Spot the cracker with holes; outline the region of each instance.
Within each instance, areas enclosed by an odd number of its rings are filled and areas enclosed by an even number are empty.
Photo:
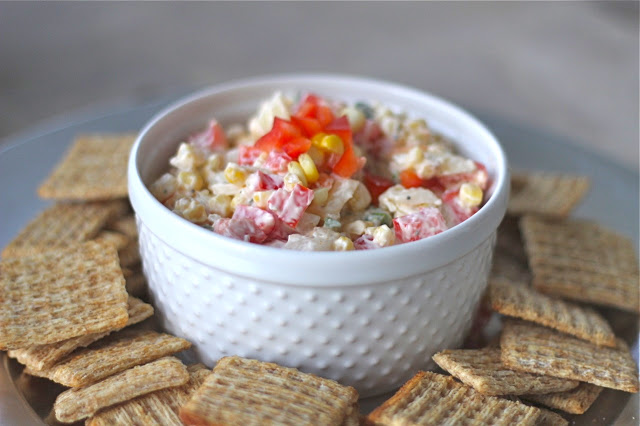
[[[115,201],[84,203],[59,203],[52,206],[43,211],[24,228],[4,249],[2,253],[3,258],[33,255],[44,251],[63,248],[72,243],[81,243],[96,237],[106,222],[121,212],[127,202],[120,200]]]
[[[524,322],[506,321],[501,338],[501,360],[509,368],[519,371],[548,375],[587,382],[600,386],[631,392],[638,392],[638,370],[627,346],[620,339],[616,348],[599,346],[555,331],[547,328]]]
[[[592,222],[581,220],[558,221],[531,216],[522,217],[520,224],[533,276],[533,286],[541,292],[552,295],[605,306],[613,307],[633,312],[640,312],[640,295],[638,263],[632,243],[629,239]]]
[[[577,388],[568,391],[538,395],[523,395],[522,398],[532,402],[573,414],[582,414],[588,410],[598,397],[603,389],[602,387],[587,383],[581,383]]]
[[[511,180],[511,193],[508,206],[508,213],[513,215],[536,214],[563,218],[567,216],[586,194],[590,185],[589,179],[584,176],[580,176],[542,172],[533,172],[529,173],[513,173]]]
[[[285,425],[341,424],[357,410],[358,393],[354,388],[343,386],[333,381],[274,364],[241,358],[237,356],[220,359],[211,374],[193,396],[180,410],[180,417],[185,424],[261,424],[267,421]]]
[[[79,136],[61,161],[50,175],[41,185],[38,190],[38,194],[44,198],[62,200],[103,200],[127,197],[127,167],[129,154],[136,138],[136,134],[93,134]]]
[[[16,349],[53,343],[76,337],[94,333],[101,333],[125,326],[128,320],[127,303],[128,298],[125,289],[125,284],[115,248],[110,245],[89,242],[64,248],[30,256],[0,260],[0,286],[3,290],[0,299],[0,350]]]
[[[99,340],[112,332],[110,331],[99,333],[94,333],[69,339],[59,342],[43,345],[33,346],[28,348],[12,350],[8,351],[8,355],[28,367],[31,371],[36,370],[44,370],[49,368],[76,349],[85,347]],[[152,316],[154,311],[152,306],[134,297],[129,296],[128,301],[128,319],[126,326],[132,325],[140,322]]]
[[[535,394],[564,391],[572,389],[578,386],[579,382],[560,378],[515,371],[508,368],[501,362],[501,352],[499,348],[486,348],[475,350],[445,350],[434,355],[433,359],[439,366],[469,386],[473,387],[477,391],[486,395],[512,395]]]
[[[493,310],[501,314],[526,320],[537,323],[600,345],[615,347],[617,343],[615,335],[606,320],[598,313],[592,309],[583,307],[544,295],[527,286],[515,285],[503,280],[493,279],[489,285],[489,302]]]
[[[183,424],[179,417],[179,410],[190,398],[193,393],[200,387],[211,372],[202,363],[186,367],[190,377],[189,382],[182,386],[162,390],[131,400],[127,402],[99,412],[87,421],[87,426],[105,426],[121,424],[133,425],[142,423],[146,426],[182,426]]]
[[[54,405],[54,409],[57,420],[68,423],[76,422],[91,416],[101,409],[105,408],[160,390],[185,385],[189,380],[189,374],[185,366],[177,358],[167,357],[142,365],[132,368],[86,387],[69,389],[58,396]]]
[[[187,340],[166,334],[153,331],[137,330],[126,330],[114,334],[92,346],[73,353],[68,357],[48,369],[35,372],[30,369],[25,369],[29,374],[42,375],[55,382],[71,387],[83,387],[134,366],[146,363],[165,356],[174,354],[183,350],[188,349],[191,345]]]
[[[403,424],[459,424],[480,425],[484,424],[501,425],[536,425],[541,415],[541,410],[517,402],[482,394],[470,387],[458,382],[452,377],[434,373],[421,371],[406,383],[396,394],[373,411],[367,418],[370,425],[381,426]]]

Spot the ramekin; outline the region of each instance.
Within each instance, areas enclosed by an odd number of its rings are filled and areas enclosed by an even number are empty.
[[[488,278],[497,228],[505,213],[509,190],[508,162],[498,141],[477,119],[451,103],[421,91],[396,84],[352,76],[299,74],[264,77],[237,81],[202,90],[174,104],[155,116],[142,130],[132,150],[128,170],[129,197],[136,214],[143,266],[160,325],[171,333],[192,341],[196,358],[210,366],[223,356],[238,355],[291,366],[356,387],[362,396],[378,395],[397,388],[419,370],[434,368],[431,356],[441,349],[459,347],[468,332]],[[275,90],[287,92],[310,92],[345,101],[373,100],[413,116],[425,118],[432,128],[452,139],[463,154],[486,165],[491,179],[488,201],[474,216],[449,230],[423,240],[376,250],[345,252],[302,252],[266,247],[223,237],[185,220],[164,207],[149,191],[147,186],[168,169],[168,161],[182,139],[214,117],[223,123],[243,121]]]

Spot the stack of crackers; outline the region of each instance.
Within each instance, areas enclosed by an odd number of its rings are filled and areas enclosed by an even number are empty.
[[[134,135],[91,135],[80,137],[39,190],[39,195],[56,202],[32,221],[3,251],[0,263],[0,348],[24,365],[23,377],[42,377],[69,388],[58,394],[49,418],[49,423],[86,421],[86,425],[145,425],[282,424],[287,425],[502,424],[563,425],[568,423],[558,412],[584,414],[605,387],[628,392],[638,392],[638,370],[625,342],[618,338],[597,306],[639,313],[638,263],[631,241],[592,222],[567,218],[573,208],[588,191],[587,178],[544,174],[515,175],[507,219],[501,224],[486,302],[489,309],[502,316],[500,337],[477,349],[444,350],[432,357],[449,375],[420,371],[393,396],[364,419],[359,415],[357,390],[329,380],[279,365],[232,356],[221,359],[212,371],[200,364],[186,366],[174,355],[190,347],[189,341],[139,325],[153,314],[153,307],[144,301],[146,286],[140,265],[135,221],[126,199],[126,164]]]
[[[421,371],[391,398],[367,417],[368,425],[410,424],[568,424],[557,412],[582,414],[591,406],[605,387],[627,392],[638,392],[638,368],[626,343],[615,335],[610,324],[595,305],[635,313],[640,312],[638,263],[631,241],[593,222],[568,218],[569,213],[587,192],[588,180],[584,177],[532,173],[515,175],[507,217],[499,229],[494,264],[487,294],[488,308],[502,315],[503,326],[499,337],[480,349],[445,350],[433,356],[434,361],[451,376]]]

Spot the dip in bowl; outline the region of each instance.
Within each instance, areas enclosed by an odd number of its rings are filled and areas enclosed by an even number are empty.
[[[288,75],[233,82],[196,93],[161,112],[143,129],[133,148],[129,164],[129,194],[138,222],[144,271],[161,325],[172,333],[192,341],[198,359],[211,367],[222,356],[238,355],[291,366],[356,387],[362,396],[378,395],[398,387],[420,369],[433,368],[431,357],[438,350],[460,346],[469,330],[488,277],[496,230],[505,213],[509,187],[505,154],[494,136],[472,116],[447,102],[417,90],[385,82],[335,75]],[[246,121],[263,101],[277,91],[285,93],[310,93],[351,104],[361,101],[376,101],[394,110],[427,120],[430,128],[455,143],[458,153],[484,165],[489,178],[482,207],[469,218],[443,232],[419,240],[374,250],[308,252],[255,244],[217,234],[174,213],[155,198],[149,189],[167,170],[170,159],[187,136],[205,127],[213,116],[223,125]]]

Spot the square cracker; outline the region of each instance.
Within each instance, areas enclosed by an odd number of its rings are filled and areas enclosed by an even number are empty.
[[[50,175],[41,185],[37,191],[42,198],[73,200],[103,200],[127,197],[127,167],[129,154],[136,138],[136,134],[94,134],[79,136],[61,161]]]
[[[150,363],[135,367],[108,378],[102,381],[83,388],[69,389],[58,396],[54,405],[55,415],[59,421],[71,423],[91,416],[101,409],[159,390],[184,385],[189,381],[189,374],[181,361],[173,357],[166,357]]]
[[[552,411],[543,408],[539,408],[541,415],[538,420],[537,426],[566,426],[570,423],[560,415]]]
[[[121,233],[127,236],[132,239],[137,239],[138,235],[137,227],[135,217],[134,215],[126,215],[113,220],[107,226],[108,229]]]
[[[581,383],[578,387],[572,390],[568,391],[538,395],[523,395],[522,398],[532,402],[537,403],[555,409],[561,410],[573,414],[582,414],[587,411],[600,394],[603,388],[589,383]]]
[[[286,425],[294,425],[341,424],[352,412],[358,397],[357,391],[351,387],[343,386],[333,381],[274,364],[234,356],[222,358],[217,364],[211,374],[193,396],[180,410],[180,417],[185,424],[211,425],[220,423],[245,424],[262,424],[267,420],[274,423]]]
[[[201,364],[197,364],[187,367],[190,377],[189,382],[182,386],[161,390],[129,401],[111,408],[99,412],[87,421],[87,426],[105,426],[126,424],[130,425],[143,424],[147,426],[182,426],[183,424],[179,417],[179,408],[189,400],[191,396],[202,384],[211,371]]]
[[[534,173],[513,173],[511,180],[511,193],[508,205],[508,213],[513,215],[532,214],[538,214],[566,218],[572,210],[582,199],[590,187],[589,179],[584,176],[567,175],[544,172],[536,172]]]
[[[537,323],[600,345],[615,347],[617,343],[615,335],[606,320],[598,313],[592,309],[583,307],[544,295],[527,286],[515,285],[503,280],[493,279],[489,285],[489,302],[493,310],[501,314],[526,320]]]
[[[87,334],[104,332],[123,327],[128,319],[125,283],[114,246],[88,242],[62,249],[24,257],[0,260],[0,286],[2,293],[0,300],[0,349],[16,349],[52,343]]]
[[[638,392],[638,370],[627,346],[620,340],[617,348],[612,348],[600,346],[532,324],[512,321],[506,321],[501,338],[502,362],[508,367],[515,370],[566,378],[590,383],[600,386],[631,392]]]
[[[498,425],[535,425],[541,415],[541,411],[537,408],[524,405],[524,404],[492,396],[483,395],[472,388],[458,382],[452,377],[434,373],[421,371],[406,383],[396,394],[373,411],[367,418],[368,424],[378,426],[402,424],[456,424],[479,425],[487,424]]]
[[[31,371],[47,369],[66,356],[78,348],[85,347],[109,334],[111,331],[99,333],[94,333],[69,339],[59,342],[43,345],[33,346],[28,348],[12,350],[8,351],[8,356],[14,358],[19,362],[27,366]],[[140,322],[152,316],[154,311],[152,306],[134,297],[129,296],[128,303],[128,319],[126,326],[132,325]]]
[[[119,214],[126,204],[123,200],[116,201],[83,203],[59,203],[52,206],[43,211],[24,228],[4,249],[2,253],[3,258],[31,255],[45,251],[64,247],[72,243],[80,243],[94,238],[109,219]]]
[[[533,277],[533,286],[543,293],[595,304],[614,307],[633,312],[640,312],[640,294],[638,264],[635,251],[630,240],[595,223],[583,220],[556,221],[532,216],[522,217],[520,224]]]
[[[187,340],[166,334],[148,330],[125,330],[112,335],[91,347],[77,351],[48,369],[36,372],[55,382],[71,387],[80,387],[88,385],[137,365],[143,364],[165,356],[174,354],[183,350],[188,349],[191,345]],[[30,374],[35,372],[28,370]]]
[[[569,390],[578,386],[579,382],[565,379],[515,371],[508,369],[501,361],[501,352],[499,348],[488,348],[475,350],[445,350],[434,355],[433,359],[439,366],[469,386],[473,387],[477,391],[486,395],[514,395],[546,393]]]

